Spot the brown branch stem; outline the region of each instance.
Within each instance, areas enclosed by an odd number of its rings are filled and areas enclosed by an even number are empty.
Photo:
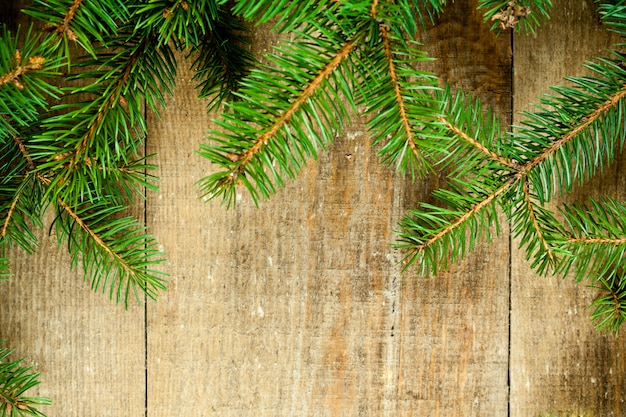
[[[572,237],[567,239],[567,243],[578,243],[587,245],[596,244],[608,244],[619,245],[626,244],[626,238],[594,238],[590,237],[584,238],[578,238]]]
[[[403,126],[406,135],[406,139],[414,155],[421,159],[421,154],[415,142],[409,119],[407,115],[404,101],[399,83],[394,61],[388,29],[384,24],[380,24],[380,28],[383,39],[386,59],[388,63],[390,76],[394,91],[395,96]],[[375,14],[374,6],[378,2],[374,1],[373,8],[373,13]]]
[[[372,0],[371,11],[371,13],[370,13],[373,19],[376,20],[377,18],[377,12],[378,0]]]
[[[494,201],[498,197],[504,193],[514,185],[517,181],[510,180],[493,193],[489,195],[479,203],[472,207],[462,215],[453,223],[449,225],[427,241],[416,247],[411,251],[415,254],[422,251],[436,242],[446,235],[454,230],[476,213]]]
[[[40,70],[43,66],[45,59],[43,56],[36,56],[30,57],[24,66],[21,65],[22,58],[19,50],[16,50],[14,56],[16,67],[12,70],[0,77],[0,87],[11,82],[19,89],[24,89],[23,85],[19,82],[19,77],[33,70]]]
[[[528,178],[525,176],[523,180],[524,181],[523,188],[524,200],[526,204],[528,210],[530,214],[531,221],[539,239],[541,242],[544,249],[548,254],[550,260],[554,261],[555,258],[553,252],[544,236],[540,226],[536,215],[532,205],[532,201],[529,190]]]
[[[492,151],[476,140],[464,132],[457,126],[453,125],[447,118],[441,116],[437,118],[440,122],[444,124],[447,129],[460,138],[474,147],[482,153],[505,166],[517,171],[519,169],[518,165],[514,162],[507,159]]]
[[[77,37],[73,31],[69,27],[70,23],[74,18],[83,0],[74,0],[70,6],[68,10],[61,23],[55,27],[51,25],[46,26],[44,29],[52,32],[63,33],[67,35],[70,40],[76,41]]]

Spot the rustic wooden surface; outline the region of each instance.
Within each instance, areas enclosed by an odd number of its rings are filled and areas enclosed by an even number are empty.
[[[595,416],[623,416],[626,412],[624,385],[626,376],[623,334],[617,341],[611,336],[603,336],[594,329],[589,319],[590,312],[587,308],[597,293],[581,284],[577,286],[571,278],[565,279],[535,276],[522,252],[513,252],[512,272],[511,357],[511,417],[533,416],[546,411],[561,413],[573,412]],[[536,36],[516,36],[514,44],[514,111],[530,110],[538,95],[549,93],[547,85],[563,84],[562,76],[586,74],[579,64],[596,56],[606,56],[605,48],[618,41],[599,25],[593,1],[564,1],[557,3],[552,19],[538,30]],[[625,199],[623,163],[625,159],[621,158],[608,169],[606,173],[574,191],[569,200],[610,195]]]
[[[364,126],[358,117],[321,158],[257,210],[244,193],[236,210],[227,211],[216,202],[201,202],[195,182],[213,169],[194,153],[210,125],[203,103],[197,100],[188,70],[181,68],[176,92],[161,120],[150,116],[147,153],[157,152],[161,190],[149,194],[145,212],[147,224],[168,254],[164,269],[171,274],[170,289],[157,302],[124,311],[88,289],[79,272],[69,270],[67,253],[55,251],[55,238],[42,236],[42,247],[34,257],[12,252],[13,279],[0,283],[0,337],[42,372],[41,394],[52,397],[55,405],[46,409],[49,416],[376,416],[536,416],[544,412],[588,412],[598,416],[623,416],[624,342],[598,334],[590,325],[586,308],[594,293],[568,279],[535,277],[506,231],[491,243],[482,244],[468,258],[437,278],[425,279],[398,270],[400,254],[389,248],[398,219],[442,182],[439,177],[411,184],[380,164]],[[507,121],[563,76],[579,70],[579,63],[596,55],[613,39],[600,28],[592,0],[556,2],[552,20],[531,36],[494,36],[475,9],[476,1],[457,1],[423,38],[431,55],[439,58],[434,68],[444,79],[477,95]],[[626,198],[618,162],[605,176],[575,193],[581,197],[595,192]],[[262,31],[256,33],[256,48],[261,52],[275,40]]]

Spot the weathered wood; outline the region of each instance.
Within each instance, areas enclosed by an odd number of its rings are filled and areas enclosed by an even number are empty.
[[[543,412],[589,411],[596,416],[623,416],[624,342],[600,335],[592,328],[585,309],[595,294],[570,279],[535,277],[514,241],[511,255],[507,227],[494,242],[481,244],[468,258],[437,278],[426,279],[398,270],[400,254],[390,249],[397,221],[444,181],[437,177],[412,184],[381,165],[362,120],[357,117],[324,155],[257,210],[244,191],[237,209],[228,211],[217,202],[201,202],[195,182],[214,168],[194,153],[211,124],[202,102],[197,100],[189,72],[181,68],[177,90],[161,120],[149,117],[148,153],[158,153],[153,162],[159,165],[160,192],[149,194],[146,213],[148,226],[166,250],[168,261],[162,268],[171,274],[170,290],[155,303],[149,303],[147,318],[141,306],[126,312],[88,289],[79,271],[70,271],[67,253],[57,251],[55,239],[42,236],[42,247],[34,257],[12,251],[14,279],[0,283],[0,338],[34,363],[44,384],[36,392],[52,397],[56,405],[46,410],[49,416],[83,415],[88,416],[323,416],[535,416]],[[599,53],[612,39],[598,25],[592,0],[556,3],[552,19],[533,36],[514,37],[515,95],[511,91],[511,39],[508,33],[497,38],[483,21],[474,1],[456,1],[422,39],[435,62],[432,68],[455,87],[466,88],[508,122],[514,110],[528,109],[535,96],[579,68],[578,63]],[[620,160],[603,175],[575,193],[577,197],[608,194],[626,198]],[[256,33],[255,48],[262,53],[276,38],[262,29]]]
[[[149,226],[163,244],[169,259],[166,269],[172,274],[171,291],[148,311],[149,415],[291,416],[388,415],[450,416],[503,415],[507,402],[508,240],[504,237],[488,247],[481,247],[469,260],[435,281],[399,273],[399,255],[389,247],[395,238],[392,231],[405,210],[426,197],[438,181],[410,184],[380,164],[360,119],[356,119],[321,158],[259,209],[254,209],[245,191],[236,210],[227,211],[216,202],[202,203],[193,182],[208,173],[211,167],[193,153],[210,124],[184,72],[179,80],[178,90],[162,120],[151,119],[150,153],[157,151],[161,191],[148,199]],[[510,55],[506,39],[497,40],[481,22],[472,5],[459,4],[448,10],[446,19],[432,36],[435,47],[445,51],[440,65],[451,79],[471,80],[473,87],[482,86],[480,94],[496,103],[498,111],[507,114],[510,94]],[[487,90],[494,90],[503,98],[494,100]],[[467,27],[475,36],[465,41]]]
[[[431,279],[425,279],[409,273],[402,276],[402,295],[398,307],[400,327],[400,377],[397,390],[401,403],[397,416],[506,416],[508,396],[507,372],[508,362],[509,256],[508,232],[504,226],[502,235],[489,244],[482,244],[449,271]],[[482,15],[476,10],[477,2],[457,2],[448,7],[436,26],[428,30],[422,40],[430,55],[437,58],[433,70],[454,88],[463,88],[491,107],[506,125],[510,117],[511,75],[511,59],[510,42],[508,36],[496,37],[482,21]],[[420,200],[428,200],[426,193],[420,193],[415,200],[406,203],[405,208],[412,208]],[[436,181],[425,188],[440,186]]]
[[[58,252],[56,238],[39,232],[40,248],[34,255],[26,255],[20,250],[13,250],[10,255],[13,277],[0,284],[0,303],[2,310],[0,317],[0,339],[5,341],[4,346],[15,349],[14,358],[26,357],[25,365],[34,366],[35,371],[41,372],[41,385],[28,394],[50,397],[54,405],[40,408],[49,417],[84,416],[135,417],[143,415],[145,398],[144,307],[133,306],[127,311],[121,306],[115,306],[103,293],[94,293],[82,278],[82,271],[70,270],[70,257],[63,248]]]
[[[626,411],[623,394],[625,374],[624,339],[601,335],[592,326],[587,308],[597,293],[587,288],[585,283],[575,284],[572,278],[540,277],[531,271],[522,251],[514,250],[512,266],[511,373],[511,417],[533,416],[546,412],[563,413],[573,412],[582,413],[587,412],[594,416],[622,416]],[[603,49],[618,41],[601,26],[593,0],[556,2],[550,22],[538,29],[536,36],[515,36],[515,84],[514,111],[530,110],[538,95],[548,93],[548,86],[562,84],[562,76],[583,74],[582,63],[597,56],[607,56]],[[620,169],[620,163],[616,162],[605,173],[574,192],[567,200],[608,195],[624,199],[624,177]]]

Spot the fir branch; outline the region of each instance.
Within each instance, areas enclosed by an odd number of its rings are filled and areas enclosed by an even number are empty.
[[[130,217],[117,217],[125,208],[121,206],[113,206],[110,201],[103,200],[73,208],[59,198],[57,202],[62,211],[57,219],[57,232],[59,239],[66,236],[74,267],[81,257],[86,280],[90,276],[92,289],[96,290],[109,288],[109,296],[117,302],[123,301],[127,308],[131,293],[135,295],[136,300],[140,303],[138,288],[154,301],[159,291],[166,289],[161,273],[147,268],[164,261],[160,258],[162,253],[156,249],[156,244],[151,236],[145,234],[145,230]]]
[[[12,361],[7,361],[8,356],[14,352],[5,348],[0,348],[0,415],[10,417],[21,417],[25,416],[46,417],[43,413],[39,411],[37,407],[51,404],[50,399],[42,397],[30,397],[23,395],[30,389],[39,384],[39,373],[34,373],[32,367],[22,367],[23,359]]]
[[[445,128],[451,133],[464,141],[488,157],[504,166],[514,170],[518,170],[518,164],[505,158],[504,157],[489,149],[484,145],[465,132],[459,127],[450,122],[450,120],[445,117],[439,117],[437,118]]]
[[[37,244],[37,239],[31,230],[31,226],[41,226],[41,198],[43,191],[37,183],[31,171],[32,167],[32,162],[25,150],[24,145],[19,138],[14,137],[14,141],[6,143],[0,147],[0,155],[2,155],[0,166],[0,215],[2,219],[2,225],[0,235],[0,243],[3,248],[8,247],[11,243],[15,243],[29,253],[33,252]]]
[[[626,321],[626,279],[621,275],[613,275],[607,279],[603,278],[598,279],[597,283],[591,286],[599,291],[600,295],[593,301],[589,307],[593,310],[591,314],[591,319],[598,330],[610,332],[614,333],[615,337],[618,338],[620,326]]]
[[[121,48],[119,52],[109,54],[101,52],[98,60],[87,59],[78,63],[78,67],[87,66],[95,69],[75,75],[70,80],[89,80],[89,84],[79,87],[69,87],[69,97],[83,98],[80,102],[59,104],[52,109],[57,112],[42,121],[42,127],[28,143],[32,156],[38,161],[38,170],[54,174],[53,183],[62,186],[53,188],[60,198],[76,202],[104,195],[113,195],[117,193],[117,181],[122,180],[125,167],[133,164],[146,131],[144,108],[144,102],[155,111],[158,104],[164,103],[164,94],[170,92],[174,84],[175,66],[172,52],[167,46],[157,47],[157,40],[151,33],[132,35],[123,30],[117,39],[110,41],[111,45]],[[136,175],[127,178],[138,179]]]
[[[251,41],[247,36],[247,29],[229,13],[220,10],[213,32],[201,38],[188,57],[195,57],[190,68],[196,72],[192,79],[199,82],[198,87],[200,98],[211,98],[207,106],[209,110],[215,109],[224,102],[238,99],[234,92],[238,90],[241,80],[248,75],[255,61],[254,56],[246,47]]]
[[[356,57],[353,69],[362,77],[363,81],[354,85],[360,96],[359,101],[366,111],[368,131],[373,140],[373,145],[384,144],[378,151],[383,163],[390,166],[395,165],[397,171],[410,174],[412,178],[423,175],[432,169],[428,153],[433,146],[432,142],[440,139],[435,136],[425,137],[424,132],[433,132],[439,104],[432,95],[437,88],[437,80],[434,74],[420,69],[430,58],[422,51],[421,44],[411,40],[409,35],[401,30],[401,24],[398,20],[403,9],[399,6],[377,3],[381,8],[374,11],[378,19],[371,22],[369,27],[363,29],[368,35],[355,53]]]
[[[395,15],[392,19],[396,22],[396,27],[401,28],[412,40],[417,34],[420,29],[425,29],[428,24],[435,24],[437,18],[443,13],[445,6],[454,1],[442,0],[405,0],[397,2],[384,1],[381,5],[383,9],[387,9],[390,11],[383,10],[387,19]]]
[[[484,112],[480,100],[475,100],[469,95],[460,90],[453,94],[448,85],[435,93],[435,98],[441,109],[436,119],[438,123],[430,126],[437,131],[433,132],[427,130],[423,134],[439,139],[430,145],[434,149],[435,157],[441,167],[451,167],[452,171],[448,176],[456,178],[475,177],[474,167],[488,165],[494,163],[499,166],[501,173],[507,175],[518,171],[520,167],[517,161],[506,156],[510,152],[506,136],[500,130],[501,122],[488,110]]]
[[[606,197],[600,201],[590,200],[588,204],[577,203],[570,205],[564,205],[560,212],[564,218],[564,222],[559,231],[562,238],[555,242],[564,248],[568,255],[564,257],[558,266],[558,272],[564,274],[574,271],[574,277],[576,281],[589,280],[593,281],[599,278],[609,279],[619,273],[623,269],[626,249],[626,205],[613,199]]]
[[[266,145],[276,134],[292,117],[311,96],[315,93],[322,83],[340,64],[354,48],[355,44],[354,39],[347,42],[337,53],[332,59],[309,83],[299,94],[292,103],[269,127],[269,128],[254,141],[252,146],[240,155],[234,155],[232,158],[239,162],[235,171],[235,178],[245,170],[245,165],[254,157],[258,154],[263,145]]]
[[[138,298],[137,290],[141,289],[149,297],[154,299],[158,291],[165,288],[161,273],[147,268],[161,262],[161,252],[155,249],[156,245],[152,237],[146,234],[144,229],[130,217],[118,217],[125,207],[116,204],[113,198],[94,198],[91,202],[72,205],[57,196],[56,201],[58,215],[56,220],[59,243],[66,236],[73,266],[77,265],[79,257],[82,261],[85,278],[90,278],[94,290],[109,288],[110,297],[127,305],[131,291]],[[37,242],[26,225],[26,218],[31,219],[41,226],[40,203],[46,196],[42,188],[52,188],[60,185],[37,170],[28,170],[26,179],[13,188],[0,187],[0,191],[9,190],[14,193],[14,202],[6,215],[7,235],[3,237],[1,244],[5,245],[9,237],[28,250]],[[27,161],[33,162],[23,143],[16,137],[15,145],[21,158],[18,163],[11,163],[17,175],[22,175]],[[128,175],[137,175],[133,172],[129,171]],[[49,193],[54,196],[60,193]]]
[[[445,190],[439,190],[439,198],[444,194],[449,197],[448,201],[456,200],[458,205],[463,203],[466,207],[448,209],[422,203],[420,209],[411,211],[399,224],[401,228],[398,232],[398,242],[395,247],[405,250],[404,269],[415,263],[418,265],[421,274],[437,274],[439,270],[446,269],[448,262],[454,262],[458,257],[463,257],[466,251],[473,249],[474,244],[481,235],[491,236],[488,229],[492,226],[498,226],[497,215],[495,211],[495,203],[499,197],[507,193],[515,182],[509,181],[493,192],[485,196],[474,197],[461,195]]]
[[[372,0],[371,8],[371,12],[370,13],[372,17],[372,19],[377,20],[377,14],[378,0]],[[381,28],[381,29],[386,30],[386,29]],[[383,36],[385,36],[384,33]],[[388,35],[387,36],[388,38]]]
[[[128,89],[129,80],[131,73],[135,68],[136,62],[139,57],[144,54],[148,39],[146,38],[135,48],[127,59],[123,67],[119,68],[120,72],[119,76],[112,82],[109,85],[103,96],[102,103],[96,109],[92,119],[88,123],[88,129],[75,149],[71,158],[68,164],[68,169],[71,170],[76,167],[77,162],[84,159],[84,155],[87,150],[92,147],[91,143],[97,131],[101,129],[103,121],[106,120],[109,113],[120,108],[117,106],[126,107],[128,102],[124,97],[122,93]]]
[[[626,36],[626,4],[621,0],[596,0],[596,3],[599,3],[598,8],[603,23],[608,26],[609,29],[623,36]]]
[[[516,175],[519,177],[525,176],[528,172],[536,167],[552,156],[571,141],[576,138],[609,111],[616,108],[619,102],[626,97],[626,84],[620,89],[613,94],[590,114],[579,122],[575,127],[552,142],[549,146],[533,159],[529,161],[521,167]]]
[[[327,11],[337,10],[335,8],[340,2],[333,0],[312,0],[290,1],[260,0],[238,0],[233,7],[233,14],[242,16],[246,20],[253,21],[257,24],[266,23],[271,21],[275,21],[273,29],[279,32],[284,32],[292,30],[310,22],[317,20],[318,14]]]
[[[78,9],[83,1],[84,0],[73,0],[69,7],[67,12],[63,18],[62,22],[55,28],[51,24],[44,28],[44,30],[55,31],[62,34],[66,35],[69,39],[74,41],[78,40],[76,34],[70,29],[69,24],[74,18]]]
[[[501,203],[512,224],[512,232],[514,237],[521,237],[518,246],[526,248],[526,259],[532,259],[531,267],[542,274],[554,271],[561,257],[568,255],[554,242],[561,237],[558,230],[559,223],[548,209],[537,203],[537,199],[530,186],[528,179],[523,177],[521,183],[517,182],[511,193]]]
[[[597,77],[570,77],[573,87],[556,87],[552,88],[560,95],[544,97],[538,111],[524,114],[527,118],[514,134],[513,143],[518,150],[510,149],[520,165],[517,178],[528,176],[540,202],[549,201],[555,193],[554,185],[560,193],[570,191],[575,183],[582,183],[604,167],[614,159],[616,152],[622,149],[626,140],[626,131],[621,121],[626,115],[624,105],[626,94],[626,72],[619,64],[620,54],[614,53],[619,58],[612,60],[604,59],[585,65],[596,73]]]
[[[45,78],[57,76],[62,62],[59,58],[51,54],[52,45],[49,39],[33,33],[31,27],[26,33],[19,47],[18,43],[19,31],[15,36],[7,31],[5,25],[0,32],[0,112],[4,116],[0,118],[0,143],[18,133],[16,129],[28,126],[38,119],[40,112],[48,109],[48,98],[57,98],[60,92],[58,88],[50,84]]]
[[[63,56],[69,59],[71,55],[70,51],[69,42],[77,43],[92,56],[96,56],[94,44],[106,45],[106,39],[116,33],[120,23],[128,20],[129,12],[123,0],[34,0],[30,6],[23,12],[45,23],[44,30],[59,36],[50,39],[54,41],[53,51],[59,44],[58,40],[62,40],[65,48],[61,51]]]
[[[540,224],[539,217],[530,194],[528,181],[526,177],[524,177],[523,182],[523,192],[524,200],[529,217],[531,221],[532,227],[538,239],[550,262],[553,263],[555,262],[555,257],[554,252],[550,246],[544,235],[544,231]]]
[[[220,15],[221,8],[227,0],[196,0],[192,1],[180,0],[158,0],[154,1],[141,2],[132,9],[133,17],[136,21],[135,32],[153,31],[157,33],[159,47],[167,45],[171,40],[175,45],[177,49],[184,50],[190,47],[197,48],[205,37],[216,31]]]
[[[266,172],[266,168],[270,171],[276,184],[282,185],[281,174],[274,165],[276,161],[280,170],[290,176],[300,169],[306,155],[316,157],[316,146],[323,146],[331,140],[331,129],[346,118],[338,93],[350,94],[340,67],[346,62],[358,42],[358,38],[346,39],[333,28],[312,26],[302,31],[302,36],[312,43],[305,46],[295,42],[277,50],[280,54],[269,55],[270,61],[283,68],[281,73],[270,67],[254,71],[242,83],[242,90],[236,93],[243,101],[227,103],[228,110],[219,123],[227,132],[213,131],[213,144],[202,145],[200,154],[223,167],[224,171],[215,173],[200,181],[205,196],[212,198],[222,195],[229,206],[235,203],[235,187],[241,183],[249,190],[256,203],[260,196],[267,197],[275,191],[275,185]],[[313,30],[322,30],[325,36],[309,35]],[[328,114],[332,108],[337,118],[332,121]],[[314,130],[313,123],[320,127],[319,133]],[[272,97],[270,101],[266,101],[273,93],[282,98]],[[310,141],[306,134],[310,134],[315,141]],[[320,109],[327,113],[321,116]],[[328,96],[329,92],[336,97]]]
[[[555,267],[558,261],[555,252],[566,253],[568,249],[551,244],[546,233],[553,239],[557,233],[558,223],[540,206],[551,197],[550,189],[545,185],[550,183],[549,175],[554,175],[554,164],[561,168],[560,183],[571,187],[573,177],[582,182],[589,175],[590,165],[597,167],[599,159],[612,158],[613,152],[603,152],[616,146],[621,147],[626,135],[607,131],[605,117],[621,117],[621,104],[626,94],[624,84],[619,82],[621,72],[607,60],[592,67],[604,78],[570,79],[578,83],[578,89],[557,89],[563,96],[544,100],[558,109],[557,113],[542,109],[538,113],[527,114],[530,120],[515,137],[522,140],[509,143],[501,138],[496,130],[477,124],[490,118],[481,116],[480,108],[466,105],[464,99],[448,100],[444,92],[444,103],[451,103],[444,111],[445,117],[439,120],[454,134],[448,144],[441,142],[442,152],[447,157],[447,164],[456,164],[450,178],[460,179],[468,175],[480,181],[486,180],[472,173],[491,160],[500,164],[503,170],[498,180],[501,185],[486,193],[483,200],[473,200],[475,204],[446,217],[446,221],[432,227],[427,225],[424,216],[411,213],[415,220],[405,220],[402,224],[398,246],[407,250],[407,258],[409,265],[422,257],[422,253],[440,240],[445,241],[454,231],[475,218],[476,213],[499,197],[506,194],[510,201],[502,201],[503,207],[515,221],[515,232],[523,235],[522,245],[527,245],[528,254],[534,258],[533,266],[544,272]],[[603,81],[604,88],[595,88],[595,95],[583,94],[580,87]],[[495,143],[500,150],[514,157],[512,162],[486,147],[485,143]],[[441,256],[457,255],[453,247],[444,243],[439,244],[439,250],[445,253]],[[574,100],[577,107],[577,115],[565,113],[564,108]],[[581,167],[572,167],[569,159],[572,154],[582,156],[578,159]],[[443,258],[426,256],[426,262],[440,263]],[[455,233],[458,239],[474,241],[475,237]],[[421,266],[422,271],[436,270],[437,265]],[[598,144],[598,140],[589,141],[590,135],[595,138],[605,138],[605,144]],[[519,189],[517,184],[521,185],[521,193],[511,195],[506,191]],[[579,147],[564,153],[563,148],[571,147],[573,142]],[[449,120],[464,128],[450,129]],[[412,238],[411,234],[420,234],[428,239]],[[560,132],[556,139],[549,136],[555,132]],[[469,144],[470,148],[460,146],[461,142]],[[577,116],[584,111],[585,116]],[[535,198],[540,205],[533,203]]]
[[[0,87],[5,84],[12,82],[19,90],[24,89],[23,84],[19,80],[20,77],[30,71],[41,70],[46,59],[42,56],[31,56],[23,66],[21,65],[22,59],[19,50],[15,50],[15,68],[4,75],[0,76]]]

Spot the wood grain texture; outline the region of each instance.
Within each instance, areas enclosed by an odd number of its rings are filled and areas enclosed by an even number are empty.
[[[400,328],[400,376],[397,389],[400,403],[397,416],[506,416],[508,396],[507,375],[508,360],[509,258],[508,234],[505,226],[503,234],[490,243],[483,243],[449,271],[431,279],[425,279],[409,272],[402,277],[402,293],[398,309]],[[496,37],[482,21],[482,15],[476,10],[477,2],[469,1],[448,6],[435,27],[428,29],[422,40],[430,55],[437,58],[433,70],[454,88],[462,88],[492,108],[507,126],[510,116],[511,78],[511,60],[510,39],[506,36]],[[405,208],[411,208],[430,197],[423,192],[415,195]],[[443,181],[432,179],[430,183],[422,186],[427,189],[443,186]]]
[[[49,417],[86,416],[133,417],[142,416],[145,405],[144,307],[132,306],[127,312],[123,306],[115,306],[103,293],[94,293],[83,279],[81,270],[70,270],[70,258],[63,246],[59,252],[55,237],[39,232],[40,248],[34,255],[28,255],[18,249],[11,251],[10,258],[13,276],[9,280],[0,282],[0,303],[2,310],[0,317],[0,339],[5,341],[4,346],[15,349],[14,358],[25,357],[27,366],[34,366],[34,370],[41,373],[41,384],[28,394],[45,396],[52,399],[54,405],[40,408]],[[48,224],[53,219],[48,215]]]
[[[30,360],[43,375],[38,393],[52,397],[55,405],[47,409],[48,416],[273,416],[493,416],[534,417],[546,412],[588,411],[595,417],[625,415],[622,389],[626,370],[624,340],[600,335],[590,325],[586,308],[595,294],[569,279],[535,277],[515,243],[512,254],[506,223],[499,238],[484,243],[446,273],[432,279],[419,278],[412,269],[402,275],[397,265],[402,255],[390,248],[398,219],[444,183],[443,176],[412,183],[380,164],[361,117],[356,117],[331,147],[275,196],[256,209],[243,191],[237,208],[228,211],[217,202],[202,202],[196,182],[214,168],[195,153],[215,115],[207,115],[181,58],[177,88],[161,118],[149,117],[148,153],[158,153],[152,161],[159,165],[160,191],[149,193],[145,212],[148,226],[168,255],[163,269],[171,275],[169,290],[155,303],[126,312],[88,289],[79,271],[70,271],[67,253],[57,251],[55,239],[41,236],[42,247],[34,257],[14,250],[11,254],[14,278],[0,284],[0,338]],[[472,1],[456,1],[422,38],[430,55],[438,59],[430,68],[454,86],[466,89],[494,110],[507,125],[514,111],[525,109],[552,83],[578,70],[580,62],[600,53],[613,39],[599,25],[593,0],[556,2],[552,19],[533,36],[493,35]],[[626,200],[622,158],[603,175],[576,191],[575,198],[609,194]],[[263,27],[255,32],[255,50],[263,54],[277,39]]]
[[[175,412],[197,417],[209,413],[222,416],[379,415],[394,413],[398,367],[390,314],[396,296],[395,285],[401,278],[395,264],[397,259],[390,249],[391,229],[399,218],[404,192],[404,182],[378,164],[363,126],[356,121],[322,157],[270,201],[255,209],[245,194],[235,210],[227,211],[216,202],[202,203],[193,182],[209,172],[208,163],[193,153],[209,125],[190,121],[207,120],[202,103],[196,102],[183,74],[179,87],[181,91],[169,105],[168,116],[154,129],[152,151],[158,151],[162,177],[160,194],[150,198],[165,203],[149,204],[149,218],[167,253],[172,280],[170,293],[149,310],[149,415],[168,416]]]
[[[588,306],[597,294],[583,284],[575,284],[572,278],[540,277],[531,271],[522,251],[515,250],[512,267],[511,410],[511,417],[534,416],[547,411],[564,416],[567,412],[588,413],[593,416],[623,416],[626,411],[623,391],[625,375],[624,339],[600,335],[590,323]],[[585,74],[580,64],[597,56],[608,56],[603,50],[618,40],[601,26],[593,1],[556,2],[551,21],[538,29],[536,36],[515,36],[515,100],[515,111],[530,110],[538,95],[549,93],[548,86],[563,84],[563,76]],[[607,195],[624,199],[624,178],[618,160],[602,175],[575,190],[567,199],[571,201]]]

